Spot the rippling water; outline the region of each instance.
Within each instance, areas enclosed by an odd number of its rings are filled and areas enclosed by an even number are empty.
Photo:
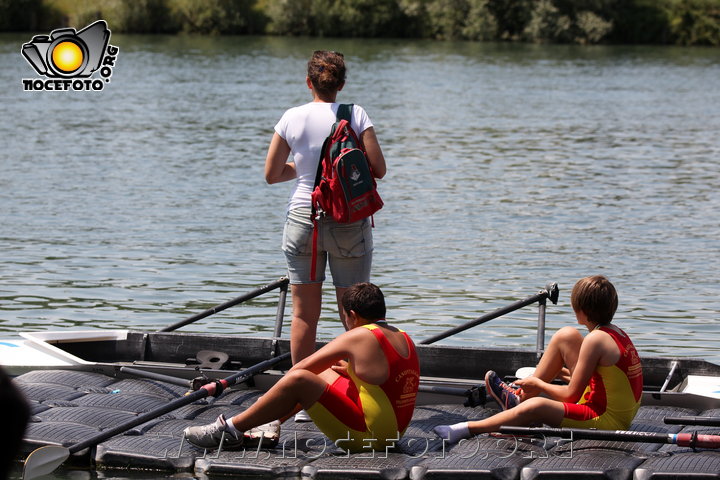
[[[35,75],[19,52],[31,35],[1,35],[0,40],[0,139],[0,333],[11,338],[17,331],[56,328],[116,328],[157,329],[277,279],[286,272],[280,244],[285,204],[291,184],[267,186],[263,179],[263,162],[273,126],[286,108],[311,100],[304,83],[304,65],[312,49],[325,48],[345,52],[350,76],[339,100],[362,104],[373,119],[390,168],[379,188],[387,206],[376,215],[374,280],[385,290],[391,317],[420,340],[539,291],[549,280],[560,283],[560,303],[548,306],[548,331],[573,322],[568,293],[577,278],[598,272],[609,276],[620,292],[617,322],[631,332],[642,354],[702,356],[720,362],[718,288],[720,258],[720,60],[717,49],[540,46],[435,42],[221,37],[112,36],[111,43],[121,48],[112,81],[103,92],[22,93],[21,79]],[[444,341],[457,344],[534,346],[536,309],[529,307]],[[274,320],[274,295],[215,315],[183,330],[269,335]],[[329,289],[319,336],[329,338],[341,331]]]

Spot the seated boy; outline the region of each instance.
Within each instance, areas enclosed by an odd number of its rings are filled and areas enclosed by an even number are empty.
[[[603,275],[582,278],[575,285],[571,294],[571,304],[579,324],[585,326],[589,332],[585,338],[573,327],[564,327],[554,334],[533,375],[516,381],[517,389],[505,383],[492,371],[486,374],[486,389],[499,403],[503,411],[486,419],[434,427],[435,432],[452,443],[475,434],[498,431],[500,426],[526,426],[541,423],[556,427],[590,428],[620,430],[628,429],[639,407],[643,386],[642,367],[636,350],[627,334],[611,322],[619,302],[614,286]],[[569,378],[569,384],[549,383],[560,376]]]
[[[238,448],[255,434],[245,432],[269,422],[285,420],[298,411],[300,407],[304,408],[321,431],[340,447],[348,451],[383,450],[403,434],[412,417],[419,383],[419,362],[413,343],[406,333],[387,324],[385,318],[386,310],[384,296],[378,287],[370,283],[360,283],[349,288],[344,294],[341,301],[349,329],[313,354],[294,365],[273,387],[245,411],[227,420],[221,414],[213,424],[185,428],[184,435],[189,442],[201,448],[217,448],[223,440],[223,448]],[[279,422],[275,422],[275,442],[279,436]]]

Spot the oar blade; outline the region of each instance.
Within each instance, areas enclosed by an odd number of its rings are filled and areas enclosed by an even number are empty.
[[[23,470],[23,480],[31,480],[47,474],[51,473],[56,469],[69,457],[70,453],[69,449],[64,447],[49,445],[37,449],[30,453],[26,459]]]

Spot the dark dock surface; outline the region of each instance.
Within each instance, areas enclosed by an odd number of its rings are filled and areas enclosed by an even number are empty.
[[[349,478],[413,479],[469,479],[528,480],[543,478],[581,479],[592,478],[616,480],[720,479],[720,451],[698,449],[651,443],[582,440],[568,441],[557,438],[529,438],[479,436],[455,445],[447,445],[431,431],[437,425],[487,417],[497,411],[495,403],[473,409],[459,404],[419,406],[405,434],[390,451],[347,454],[333,444],[310,423],[296,423],[291,419],[283,425],[280,443],[276,448],[239,451],[203,451],[183,441],[182,430],[189,425],[210,423],[222,412],[228,417],[245,409],[262,394],[258,389],[239,389],[183,407],[73,456],[66,464],[86,468],[152,470],[173,473],[188,472],[198,478],[230,476],[235,478],[340,479]],[[71,445],[164,404],[187,393],[185,388],[145,379],[120,379],[93,373],[58,370],[39,370],[14,378],[31,403],[33,415],[26,432],[23,456],[40,446],[51,444]],[[677,433],[683,431],[718,434],[718,428],[664,424],[664,416],[700,415],[720,418],[720,409],[700,411],[688,408],[643,406],[630,429],[638,431]]]

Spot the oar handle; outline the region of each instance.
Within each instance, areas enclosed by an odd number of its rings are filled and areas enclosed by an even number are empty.
[[[258,288],[248,293],[221,304],[164,328],[157,331],[160,332],[169,332],[209,316],[246,301],[252,299],[277,288],[281,288],[289,283],[289,279],[286,277],[282,277],[282,278],[263,287]]]
[[[440,333],[434,336],[424,340],[418,343],[425,345],[431,344],[448,337],[486,322],[544,299],[549,299],[556,305],[559,293],[557,283],[549,283],[546,288],[534,295],[530,296],[523,300],[518,301],[506,306],[459,326]]]
[[[99,443],[127,430],[184,406],[209,396],[219,395],[223,389],[240,383],[247,380],[256,374],[290,357],[290,353],[288,352],[277,357],[259,363],[219,381],[206,384],[196,391],[174,400],[163,406],[143,414],[128,422],[116,426],[69,447],[68,451],[72,454]]]
[[[685,446],[693,448],[705,448],[716,449],[720,448],[720,435],[698,434],[696,431],[691,433],[682,433],[676,434],[676,444],[680,446]]]

